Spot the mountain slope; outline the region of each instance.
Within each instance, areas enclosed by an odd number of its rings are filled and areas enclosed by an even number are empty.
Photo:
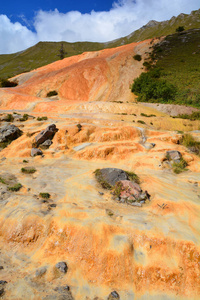
[[[86,51],[96,51],[101,49],[117,47],[121,45],[144,40],[150,38],[166,35],[174,33],[178,26],[183,26],[187,29],[194,28],[200,28],[200,9],[192,12],[189,15],[181,14],[177,17],[172,18],[168,21],[161,22],[151,21],[146,25],[127,36],[116,40],[105,43],[101,43],[81,42],[71,43],[63,42],[65,52],[67,52],[66,57],[75,55],[80,54]],[[61,46],[61,42],[40,42],[32,47],[20,52],[14,54],[4,55],[0,55],[0,78],[7,78],[12,77],[23,72],[26,72],[50,63],[59,59],[58,54]]]

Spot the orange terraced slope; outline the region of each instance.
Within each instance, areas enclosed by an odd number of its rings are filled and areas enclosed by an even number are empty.
[[[141,73],[143,60],[149,49],[151,41],[145,41],[140,43],[75,56],[14,77],[20,84],[14,88],[0,89],[0,127],[9,124],[2,119],[8,113],[18,112],[22,115],[27,113],[35,117],[24,121],[15,120],[11,122],[22,130],[24,134],[0,151],[0,267],[1,280],[5,280],[3,299],[22,300],[26,299],[47,300],[60,299],[77,300],[107,300],[111,292],[116,291],[122,300],[199,300],[200,291],[200,158],[180,144],[182,132],[190,132],[196,140],[200,140],[200,121],[195,121],[173,118],[161,111],[136,103],[128,85]],[[142,207],[136,207],[114,200],[111,191],[103,189],[96,180],[94,174],[94,170],[109,167],[134,172],[139,176],[141,189],[151,194],[151,200],[146,202]],[[31,157],[31,149],[38,133],[54,122],[58,129],[49,148],[43,151],[44,156]],[[178,175],[161,164],[167,150],[179,150],[188,164],[187,169]],[[22,183],[22,188],[18,191],[9,191],[5,182],[10,181]],[[58,271],[55,266],[57,262],[65,261],[69,267],[66,274]],[[28,166],[37,170],[32,174],[23,173],[20,169]],[[58,90],[58,96],[47,99],[46,94],[52,90]],[[141,62],[134,61],[133,55],[137,53],[141,54],[143,58]],[[41,199],[40,192],[50,194],[50,199]],[[63,289],[67,284],[70,288],[71,296]],[[48,120],[38,121],[38,117],[46,116]],[[45,268],[45,272],[37,275],[41,268]],[[175,112],[186,108],[174,107]],[[153,116],[147,118],[144,114]]]

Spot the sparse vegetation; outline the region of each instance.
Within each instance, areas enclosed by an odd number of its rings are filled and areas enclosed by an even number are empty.
[[[8,190],[13,191],[19,191],[22,187],[23,186],[19,183],[15,184],[14,186],[8,187]]]
[[[43,116],[41,117],[37,117],[37,121],[41,121],[48,120],[48,117],[47,116]]]
[[[142,113],[139,115],[146,117],[156,117],[156,115],[152,114],[148,115],[144,113]]]
[[[21,172],[24,173],[28,174],[32,174],[36,172],[36,169],[33,167],[27,167],[25,168],[21,168]]]
[[[55,96],[58,95],[58,92],[55,90],[48,92],[46,96],[49,97]]]
[[[27,160],[23,160],[23,163],[28,163],[30,161]]]
[[[196,120],[200,120],[200,111],[196,111],[198,112],[193,112],[193,113],[189,115],[187,114],[180,114],[174,117],[175,118],[190,119],[192,121]]]
[[[5,184],[6,184],[5,180],[1,177],[0,178],[0,183]]]
[[[138,61],[141,61],[142,59],[141,55],[137,54],[133,56],[134,59]]]
[[[48,199],[52,196],[48,193],[44,193],[42,192],[38,195],[42,198],[44,199]]]

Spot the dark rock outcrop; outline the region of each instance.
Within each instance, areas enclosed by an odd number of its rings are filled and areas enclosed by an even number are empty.
[[[13,124],[9,125],[6,125],[0,128],[0,143],[5,142],[7,142],[12,141],[16,139],[22,135],[22,131],[17,127]]]
[[[49,125],[46,129],[41,131],[35,138],[35,143],[37,148],[40,144],[42,144],[46,141],[48,140],[52,140],[55,134],[58,130],[59,129],[57,129],[55,124],[50,124],[52,125]]]
[[[119,294],[115,291],[113,291],[113,293],[112,291],[108,297],[108,300],[120,300],[120,298]]]
[[[51,145],[53,142],[49,139],[44,142],[45,143],[40,144],[40,148],[43,149],[48,149]]]
[[[120,169],[114,168],[102,168],[104,169],[99,169],[95,171],[95,175],[98,181],[102,186],[105,189],[107,184],[107,188],[112,188],[116,183],[117,182],[121,180],[128,180],[128,176],[126,172]]]

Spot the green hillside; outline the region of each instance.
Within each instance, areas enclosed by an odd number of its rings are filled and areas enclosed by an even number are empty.
[[[0,78],[9,78],[15,75],[32,70],[45,65],[53,62],[59,59],[58,54],[61,47],[61,43],[63,43],[64,49],[66,53],[67,51],[66,57],[79,54],[88,51],[95,51],[107,48],[111,48],[130,43],[144,40],[150,38],[157,37],[170,34],[175,33],[178,26],[184,26],[185,30],[192,28],[200,28],[200,10],[194,11],[190,15],[181,14],[177,17],[170,18],[172,20],[161,22],[151,21],[146,25],[130,34],[129,36],[105,43],[79,42],[73,43],[61,42],[40,42],[34,46],[27,49],[23,51],[17,53],[4,55],[0,55]]]
[[[139,96],[138,101],[172,103],[189,105],[197,107],[200,107],[200,29],[191,29],[182,32],[169,35],[159,43],[154,46],[149,58],[145,65],[150,69],[148,73],[143,73],[138,79],[134,81],[135,84],[131,90]],[[156,94],[155,92],[157,86],[159,90]],[[162,88],[165,94],[160,93]],[[172,90],[168,89],[172,87]],[[170,94],[171,90],[173,93]]]

